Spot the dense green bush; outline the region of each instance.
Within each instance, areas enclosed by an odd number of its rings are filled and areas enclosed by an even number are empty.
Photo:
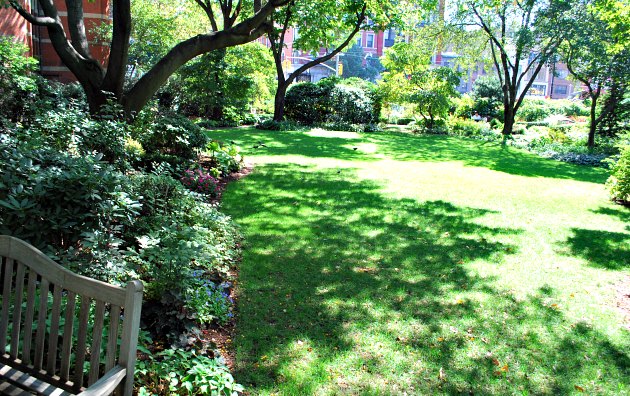
[[[475,112],[482,116],[486,117],[495,118],[498,114],[498,109],[503,105],[503,92],[500,81],[497,77],[491,76],[481,76],[475,80],[473,87],[472,97],[474,100],[470,115]]]
[[[329,97],[332,86],[323,84],[316,84],[308,82],[293,84],[287,92],[285,99],[285,114],[287,118],[308,125],[325,121],[330,113],[329,104]]]
[[[325,79],[315,84],[309,82],[295,84],[291,86],[286,95],[285,102],[285,113],[288,119],[307,125],[311,125],[319,123],[342,122],[350,124],[365,124],[377,121],[380,110],[380,101],[375,89],[367,89],[356,86],[351,86],[339,83],[337,79]]]
[[[240,147],[234,144],[230,144],[215,140],[213,140],[207,144],[205,153],[209,159],[208,167],[215,177],[226,176],[232,173],[237,172],[241,169],[244,163],[244,158],[241,154]]]
[[[611,174],[606,183],[606,185],[609,190],[611,198],[615,201],[626,204],[630,204],[630,135],[626,135],[628,136],[618,144],[619,151],[619,155],[608,161],[610,166],[610,172]]]
[[[37,92],[37,78],[35,74],[36,68],[38,62],[33,58],[25,57],[23,54],[27,51],[27,47],[22,44],[14,42],[10,37],[0,37],[0,109],[2,109],[2,114],[0,114],[0,131],[3,124],[7,122],[12,122],[21,121],[27,111],[33,110],[27,104],[33,101],[34,97]]]
[[[116,281],[125,274],[124,265],[115,248],[122,242],[123,235],[138,216],[140,207],[138,196],[129,192],[127,178],[108,164],[99,161],[100,156],[78,157],[49,149],[25,150],[16,144],[6,140],[0,146],[0,233],[12,235],[28,241],[53,256],[64,261],[76,271],[108,281]],[[76,264],[83,259],[83,266]]]
[[[235,395],[244,390],[242,386],[235,382],[223,359],[205,356],[195,349],[186,350],[182,349],[167,349],[154,354],[147,350],[143,351],[147,357],[139,360],[136,365],[136,373],[135,382],[139,387],[138,396],[146,396],[159,394],[180,395]]]
[[[201,128],[184,116],[172,114],[155,114],[154,116],[142,119],[142,123],[136,124],[132,131],[132,137],[140,143],[146,152],[144,159],[145,163],[157,162],[155,163],[166,162],[178,168],[185,166],[197,157],[199,153],[206,145],[208,138]]]
[[[451,119],[448,125],[451,134],[459,136],[468,137],[472,137],[489,136],[493,134],[491,128],[489,124],[485,122],[478,122],[473,120],[467,119]]]
[[[293,131],[302,129],[302,127],[293,121],[276,121],[272,119],[266,119],[256,124],[255,128],[260,130],[279,131]]]
[[[543,121],[547,117],[551,115],[563,115],[568,117],[575,116],[589,116],[589,110],[583,103],[567,100],[528,99],[526,99],[518,111],[516,116],[521,120],[531,122]]]

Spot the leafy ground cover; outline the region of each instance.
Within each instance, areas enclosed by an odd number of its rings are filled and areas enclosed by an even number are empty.
[[[508,394],[622,394],[630,391],[630,335],[618,306],[619,286],[630,279],[630,212],[609,202],[604,185],[606,171],[549,160],[497,143],[473,141],[444,136],[413,136],[395,133],[363,134],[316,131],[304,132],[277,132],[236,129],[210,132],[211,138],[237,142],[256,166],[251,175],[229,185],[223,196],[223,209],[239,223],[246,238],[239,280],[239,303],[235,344],[237,364],[235,378],[253,394],[433,394],[437,393]]]

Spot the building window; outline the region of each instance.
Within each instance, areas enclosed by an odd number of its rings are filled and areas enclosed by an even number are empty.
[[[360,34],[357,38],[356,45],[358,46],[362,46],[362,38]]]
[[[394,40],[396,35],[394,29],[388,29],[386,32],[386,34],[385,38],[389,40]]]
[[[374,34],[367,34],[366,47],[369,48],[374,48]]]
[[[529,90],[528,94],[534,96],[546,96],[546,92],[547,86],[543,84],[533,84]]]
[[[566,85],[555,85],[553,88],[553,94],[566,95],[568,91],[568,86]]]

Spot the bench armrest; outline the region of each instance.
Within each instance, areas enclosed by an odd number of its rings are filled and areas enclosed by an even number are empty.
[[[108,372],[101,378],[96,382],[89,387],[84,391],[78,394],[77,396],[100,396],[112,394],[118,385],[125,377],[127,372],[126,368],[120,366],[116,366]]]

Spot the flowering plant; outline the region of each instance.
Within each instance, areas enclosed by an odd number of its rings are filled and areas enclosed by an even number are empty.
[[[203,280],[200,278],[196,278],[195,286],[188,289],[186,297],[186,305],[194,314],[201,323],[209,323],[213,321],[221,325],[225,325],[233,316],[232,309],[233,301],[230,295],[231,282],[224,282],[220,284],[216,284],[208,280]]]
[[[180,179],[183,185],[192,191],[199,193],[208,195],[212,197],[216,197],[219,191],[218,180],[208,173],[206,173],[201,169],[194,170],[188,169]]]

